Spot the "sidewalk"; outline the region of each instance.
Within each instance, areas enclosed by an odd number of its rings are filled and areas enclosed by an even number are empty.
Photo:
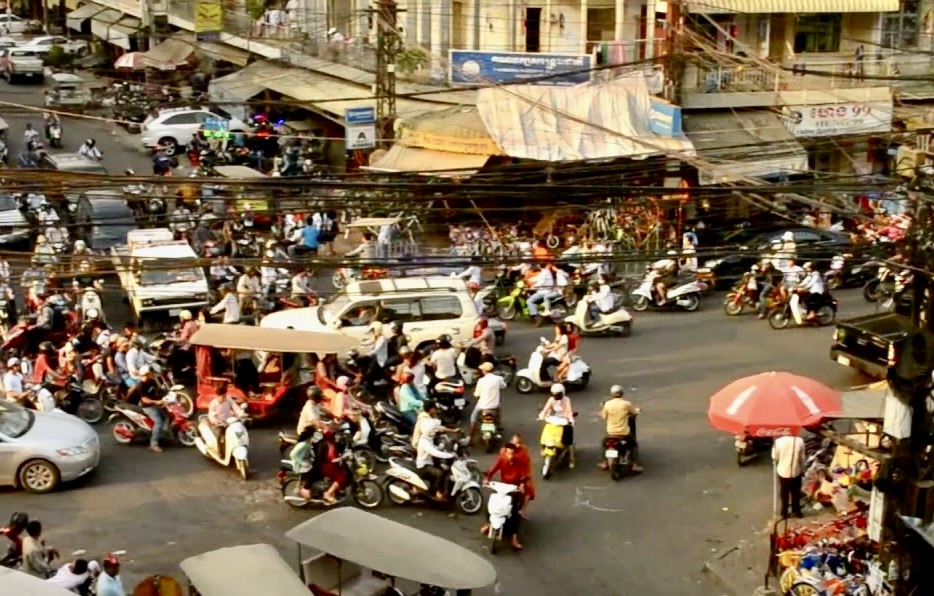
[[[768,563],[769,549],[768,531],[763,531],[719,554],[704,564],[704,572],[717,582],[727,596],[745,596],[762,595],[770,593],[762,590]],[[770,578],[769,585],[777,594],[778,579]]]

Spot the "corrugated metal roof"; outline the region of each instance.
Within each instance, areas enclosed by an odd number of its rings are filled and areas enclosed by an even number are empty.
[[[802,14],[825,13],[858,13],[895,12],[900,10],[900,0],[687,0],[686,4],[692,13],[710,14],[734,13],[757,14],[772,14],[783,13]]]

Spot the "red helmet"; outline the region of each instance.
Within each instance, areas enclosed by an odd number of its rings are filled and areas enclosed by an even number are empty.
[[[480,289],[480,284],[477,282],[473,281],[468,283],[468,289],[471,291],[476,291]]]

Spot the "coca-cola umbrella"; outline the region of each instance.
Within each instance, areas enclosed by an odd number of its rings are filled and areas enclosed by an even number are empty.
[[[790,373],[773,371],[742,378],[731,383],[711,396],[708,412],[708,420],[713,427],[738,436],[747,434],[753,437],[774,437],[796,434],[802,429],[817,425],[824,417],[841,414],[843,406],[841,393],[815,380]]]

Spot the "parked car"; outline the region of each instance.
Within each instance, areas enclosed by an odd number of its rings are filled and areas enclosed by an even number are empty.
[[[6,246],[27,241],[30,236],[30,226],[23,213],[20,208],[19,202],[12,196],[8,194],[0,194],[0,245]]]
[[[90,49],[89,43],[85,40],[68,39],[62,36],[39,36],[31,39],[20,45],[19,48],[33,51],[43,57],[49,53],[55,46],[61,47],[65,54],[73,54],[80,57],[87,55]]]
[[[25,19],[13,14],[0,13],[0,34],[4,35],[13,34],[21,34],[33,32],[37,32],[42,30],[42,25],[40,21],[32,19]]]
[[[25,79],[35,80],[40,83],[44,81],[44,64],[41,56],[34,51],[15,47],[0,50],[0,75],[12,84],[18,80]]]
[[[753,236],[726,254],[721,254],[704,259],[703,247],[699,250],[702,267],[712,272],[718,287],[728,287],[734,284],[769,251],[773,243],[779,242],[783,234],[789,231],[794,234],[799,265],[811,260],[818,269],[827,269],[833,256],[843,253],[855,254],[857,251],[848,234],[807,227],[778,229]]]
[[[105,175],[109,173],[101,162],[95,160],[76,153],[44,153],[40,159],[39,167],[42,169],[48,169],[68,172],[102,174]]]
[[[17,487],[33,493],[47,493],[53,491],[63,482],[73,481],[95,470],[100,461],[100,445],[98,436],[91,426],[77,417],[58,411],[44,412],[25,409],[12,401],[0,400],[0,448],[4,456],[0,459],[0,485]]]
[[[0,37],[0,50],[15,47],[21,43],[17,40],[9,37]]]
[[[146,118],[141,127],[141,141],[143,148],[152,149],[159,145],[163,146],[165,154],[169,156],[175,155],[179,150],[183,150],[184,146],[201,127],[209,121],[219,119],[227,122],[227,130],[234,132],[245,132],[249,128],[247,124],[224,111],[216,107],[206,108],[183,107],[160,110],[157,115]]]

